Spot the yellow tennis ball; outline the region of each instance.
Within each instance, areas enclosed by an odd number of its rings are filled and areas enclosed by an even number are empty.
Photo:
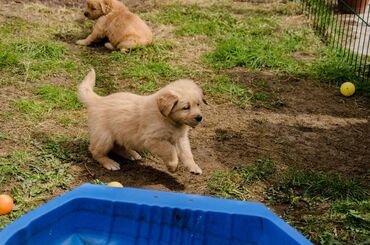
[[[342,95],[347,96],[347,97],[353,95],[355,92],[355,85],[353,83],[349,82],[344,82],[340,87],[340,91]]]
[[[114,181],[112,182],[111,182],[107,184],[108,186],[117,187],[123,187],[123,185],[121,183]]]

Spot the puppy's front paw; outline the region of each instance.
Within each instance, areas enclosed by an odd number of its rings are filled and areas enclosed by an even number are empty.
[[[202,174],[202,170],[201,169],[198,165],[195,164],[189,167],[188,168],[190,172],[197,175],[201,175]]]
[[[109,170],[115,171],[120,170],[120,165],[116,162],[112,161],[108,161],[110,162],[104,163],[103,167]]]
[[[167,167],[168,171],[172,173],[176,172],[178,165],[176,164],[168,164]]]
[[[76,43],[76,44],[84,46],[87,46],[89,43],[85,40],[87,39],[81,39],[83,40],[78,40]]]
[[[115,49],[113,45],[109,42],[108,42],[104,44],[105,47],[110,50],[114,50]]]

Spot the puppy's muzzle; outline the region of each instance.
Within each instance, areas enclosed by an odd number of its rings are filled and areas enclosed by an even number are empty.
[[[195,119],[197,122],[201,122],[203,118],[201,115],[197,115],[195,118]]]

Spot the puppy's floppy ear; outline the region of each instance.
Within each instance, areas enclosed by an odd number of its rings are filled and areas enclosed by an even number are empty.
[[[106,14],[111,10],[112,6],[112,0],[101,0],[100,5],[103,13]]]
[[[157,104],[160,111],[163,115],[167,117],[178,102],[178,98],[177,96],[170,92],[167,92],[163,94],[157,99]]]

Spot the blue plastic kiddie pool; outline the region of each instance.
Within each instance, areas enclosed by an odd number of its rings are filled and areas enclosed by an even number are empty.
[[[263,205],[258,203],[237,201],[194,195],[128,188],[111,187],[100,185],[85,184],[51,201],[19,218],[4,229],[0,234],[0,244],[34,245],[73,244],[145,245],[223,245],[268,244],[312,244],[307,239],[277,216]]]

